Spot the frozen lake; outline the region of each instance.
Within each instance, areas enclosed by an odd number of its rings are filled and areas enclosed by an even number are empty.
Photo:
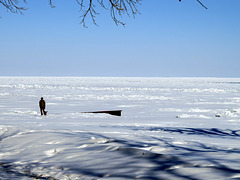
[[[200,78],[120,78],[30,77],[0,77],[0,180],[18,179],[22,180],[29,179],[88,179],[92,180],[101,179],[147,179],[151,180],[182,179],[196,180],[217,179],[240,179],[240,79]],[[122,117],[105,114],[86,114],[82,111],[122,110]],[[41,117],[38,104],[41,97],[45,99],[47,107],[48,115]]]

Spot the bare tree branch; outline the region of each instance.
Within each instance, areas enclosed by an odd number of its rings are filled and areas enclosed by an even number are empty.
[[[138,10],[137,6],[140,5],[140,1],[142,0],[109,0],[109,1],[111,5],[110,10],[112,19],[113,19],[117,26],[119,24],[125,25],[122,21],[121,22],[117,16],[122,17],[122,16],[124,13],[128,15],[128,16],[132,15],[134,18],[137,13],[141,14],[140,13]]]
[[[141,0],[75,0],[79,6],[80,8],[80,12],[82,13],[80,17],[81,18],[81,22],[80,22],[84,27],[88,27],[86,25],[86,18],[89,16],[94,24],[97,25],[95,18],[99,14],[96,10],[96,7],[99,6],[110,12],[110,15],[116,25],[120,24],[124,26],[126,24],[119,19],[125,14],[128,16],[132,16],[134,19],[136,14],[141,14],[138,10],[138,5],[141,5]],[[23,12],[27,9],[19,5],[19,1],[25,4],[26,4],[26,0],[0,0],[0,5],[2,4],[7,10],[13,13],[18,13],[23,14]],[[49,4],[52,8],[54,8],[53,1],[55,0],[48,0]],[[195,0],[202,6],[207,9],[207,7],[199,0]]]
[[[197,0],[206,10],[207,8],[205,5],[204,6],[200,0]]]
[[[19,4],[18,0],[0,0],[0,4],[1,4],[8,10],[13,13],[18,13],[23,14],[23,11],[27,9],[28,8],[25,8],[17,5]],[[27,3],[25,2],[27,1],[23,0],[24,3]]]
[[[202,5],[205,9],[209,9],[199,0],[197,0],[200,5],[201,3],[201,7]],[[180,2],[182,1],[180,0],[179,0]]]
[[[56,7],[53,5],[52,0],[49,0],[49,3],[52,8]]]
[[[125,14],[129,16],[131,15],[135,18],[135,14],[139,13],[138,8],[137,10],[137,5],[140,5],[140,1],[142,0],[95,0],[95,3],[93,3],[93,0],[76,0],[77,2],[80,6],[80,12],[82,12],[81,18],[81,22],[79,23],[82,23],[84,27],[87,27],[85,21],[89,14],[89,16],[94,24],[97,25],[95,20],[96,16],[96,15],[100,14],[96,11],[96,6],[98,5],[105,9],[110,11],[110,14],[116,25],[121,24],[121,25],[125,25],[126,24],[119,20],[119,18],[121,18],[123,14]]]
[[[82,19],[80,23],[83,24],[84,27],[87,27],[85,21],[86,18],[89,13],[92,20],[93,24],[97,25],[96,21],[95,20],[96,15],[98,14],[95,9],[95,5],[93,4],[92,0],[89,0],[89,4],[86,10],[84,10],[82,9],[86,6],[83,5],[83,0],[80,1],[82,2],[78,2],[78,0],[77,1],[80,5],[80,11],[84,11],[82,15],[80,16]]]

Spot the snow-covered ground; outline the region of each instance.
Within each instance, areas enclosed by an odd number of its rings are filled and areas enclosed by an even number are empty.
[[[214,179],[240,179],[240,79],[198,78],[91,78],[29,77],[0,77],[0,179],[52,179],[66,180],[70,179],[147,179],[151,180],[162,179],[194,179],[199,180]],[[82,111],[122,110],[122,117],[105,114],[86,114]],[[43,96],[47,104],[48,116],[41,116],[39,111],[38,103]]]

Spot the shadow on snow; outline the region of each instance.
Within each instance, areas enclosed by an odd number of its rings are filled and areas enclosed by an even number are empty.
[[[240,169],[230,165],[227,162],[239,164],[239,159],[225,159],[226,156],[240,156],[240,149],[225,149],[215,146],[211,146],[198,142],[194,142],[190,145],[177,145],[165,138],[149,137],[149,142],[145,142],[133,140],[115,139],[99,134],[87,132],[43,132],[50,136],[55,135],[59,137],[74,139],[74,141],[70,141],[71,147],[65,149],[65,153],[58,155],[63,157],[58,159],[52,164],[45,165],[40,163],[38,164],[30,163],[27,165],[14,165],[14,162],[0,162],[0,176],[3,178],[16,177],[21,178],[25,177],[35,179],[56,179],[50,176],[39,173],[32,172],[32,169],[37,166],[61,166],[58,171],[65,171],[64,174],[69,174],[73,173],[86,176],[92,179],[110,178],[133,179],[147,179],[151,180],[172,179],[186,179],[191,180],[206,179],[201,176],[202,172],[212,174],[222,174],[217,177],[229,178],[240,173]],[[239,138],[239,130],[222,130],[213,128],[209,129],[187,128],[179,128],[153,127],[146,129],[150,131],[161,131],[191,135],[200,135]],[[76,155],[80,154],[80,150],[76,148],[73,149],[72,146],[78,147],[83,145],[83,141],[91,145],[83,150],[89,153],[86,161],[88,165],[84,164],[81,156],[77,157],[71,162],[65,162],[66,158],[65,156],[72,152]],[[171,150],[160,154],[150,150],[143,150],[147,147],[163,147]],[[99,138],[106,139],[107,141],[100,143],[85,140],[90,139],[92,136]],[[49,157],[40,159],[45,162],[49,159]],[[33,137],[37,132],[28,134]],[[221,159],[218,154],[222,155]],[[19,171],[19,166],[22,171]],[[67,144],[62,146],[69,146]],[[44,133],[39,131],[38,133]]]

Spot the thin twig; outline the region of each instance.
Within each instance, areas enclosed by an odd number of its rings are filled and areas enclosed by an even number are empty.
[[[209,9],[204,5],[203,4],[200,0],[199,0],[197,0],[201,5],[202,6],[206,9]]]

